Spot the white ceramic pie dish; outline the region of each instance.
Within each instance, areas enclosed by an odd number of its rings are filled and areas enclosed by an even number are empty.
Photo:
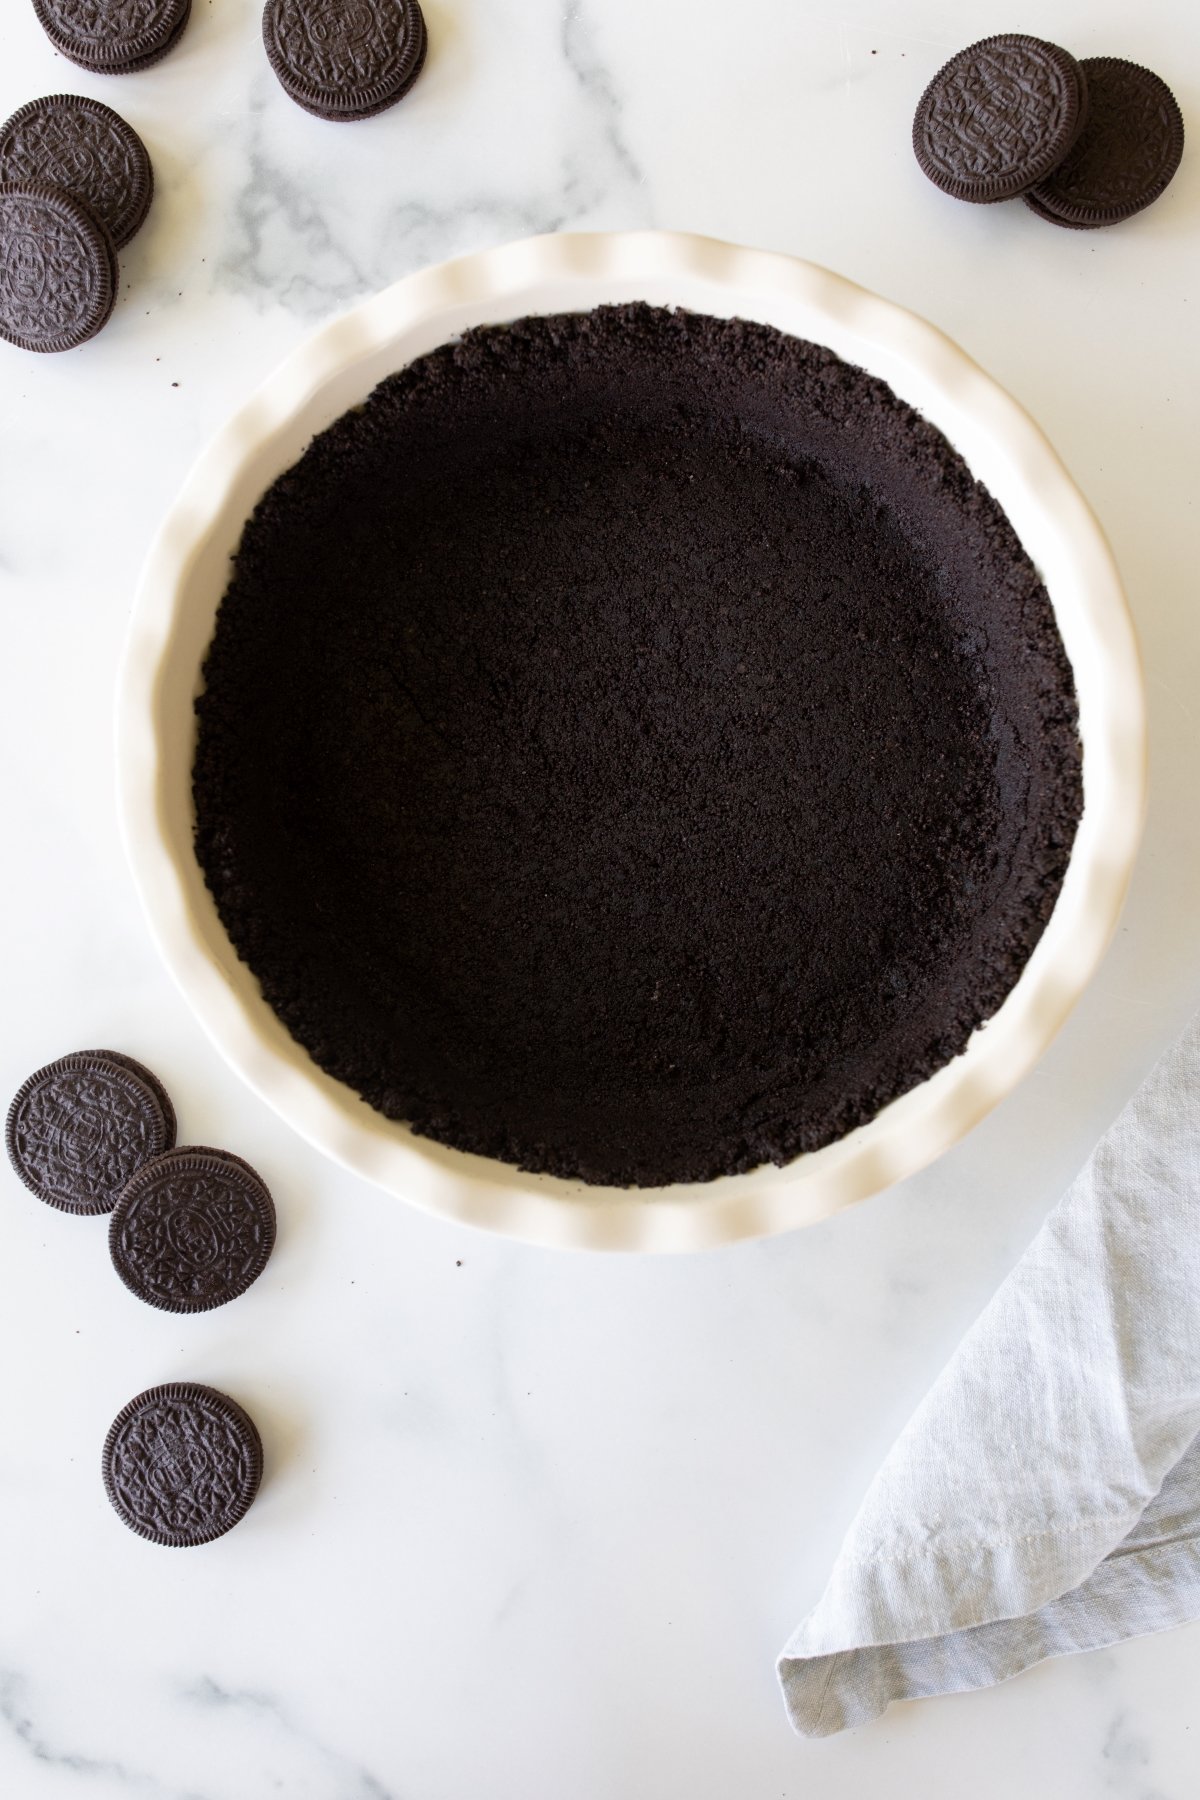
[[[919,318],[813,264],[695,237],[658,232],[543,236],[447,263],[406,278],[318,331],[267,380],[199,458],[154,542],[139,586],[118,693],[117,750],[120,809],[128,853],[155,943],[204,1028],[250,1086],[312,1144],[377,1185],[429,1211],[538,1243],[591,1248],[686,1250],[786,1230],[814,1221],[923,1167],[968,1131],[1023,1077],[1047,1046],[1094,970],[1117,921],[1140,834],[1146,777],[1143,701],[1138,651],[1119,577],[1102,530],[1048,442],[1027,414],[945,336]],[[319,432],[394,370],[475,325],[635,299],[759,321],[822,344],[881,378],[938,426],[1000,502],[1046,583],[1077,684],[1084,757],[1085,807],[1061,894],[1046,930],[1007,1001],[953,1062],[837,1143],[779,1168],[655,1190],[603,1189],[536,1175],[444,1147],[384,1118],[316,1067],[270,1011],[226,936],[193,854],[190,779],[200,668],[243,524],[261,494]]]

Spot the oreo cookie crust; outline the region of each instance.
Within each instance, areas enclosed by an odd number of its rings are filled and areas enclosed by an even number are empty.
[[[52,95],[35,100],[18,110],[0,129],[0,183],[46,183],[63,189],[82,202],[108,233],[115,249],[120,249],[134,236],[146,217],[153,193],[153,174],[149,156],[138,134],[121,116],[99,101],[75,95]]]
[[[976,42],[948,61],[932,79],[917,106],[913,128],[913,149],[920,168],[935,185],[959,200],[991,204],[1020,194],[1040,181],[1065,158],[1085,124],[1088,105],[1086,80],[1076,59],[1056,44],[1020,34],[1003,34]]]
[[[320,1066],[386,1114],[443,1143],[563,1177],[624,1186],[701,1180],[795,1157],[839,1137],[958,1054],[1015,983],[1056,901],[1082,804],[1074,686],[1047,594],[1002,511],[941,435],[878,381],[821,348],[759,325],[629,304],[469,332],[398,373],[324,433],[264,496],[243,535],[206,661],[193,775],[197,855],[229,936],[279,1017]]]
[[[162,1155],[174,1142],[175,1116],[138,1065],[97,1052],[79,1052],[40,1069],[23,1084],[10,1106],[6,1126],[6,1145],[12,1166],[26,1187],[44,1202],[75,1215],[109,1213],[123,1188],[144,1164]]]
[[[191,1547],[215,1540],[239,1522],[252,1504],[261,1481],[263,1462],[261,1439],[251,1418],[238,1403],[216,1389],[197,1383],[172,1383],[148,1390],[126,1404],[111,1426],[102,1452],[102,1475],[108,1498],[124,1523],[141,1537],[167,1547]]]
[[[1181,164],[1184,146],[1184,120],[1175,97],[1162,79],[1143,67],[1119,58],[1101,57],[1082,61],[1091,99],[1088,122],[1071,152],[1049,177],[1025,195],[1026,204],[1047,221],[1072,229],[1091,229],[1118,223],[1145,209],[1161,196]]]
[[[109,1243],[113,1265],[127,1287],[148,1304],[170,1312],[198,1313],[223,1305],[246,1291],[264,1269],[276,1239],[276,1214],[269,1190],[254,1170],[240,1159],[218,1150],[190,1146],[171,1152],[144,1166],[125,1187],[110,1220]]]
[[[364,119],[387,109],[405,96],[419,75],[427,52],[426,26],[418,0],[267,0],[262,22],[264,46],[271,66],[287,94],[308,112],[330,121]]]
[[[47,353],[74,349],[98,333],[110,317],[117,296],[117,265],[112,243],[101,225],[83,204],[61,189],[44,184],[13,185],[0,183],[0,338],[26,350]]]
[[[151,66],[170,52],[178,42],[189,20],[191,0],[33,0],[35,12],[50,41],[61,53],[86,70],[101,74],[129,74]]]

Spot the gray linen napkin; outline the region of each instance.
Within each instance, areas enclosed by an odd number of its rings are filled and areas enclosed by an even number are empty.
[[[795,1631],[778,1660],[778,1674],[791,1723],[801,1734],[823,1737],[881,1714],[891,1701],[973,1689],[1003,1680],[1045,1658],[1098,1647],[1200,1617],[1200,1023],[1198,1019],[1153,1070],[967,1336],[886,1457],[843,1544],[824,1595]]]

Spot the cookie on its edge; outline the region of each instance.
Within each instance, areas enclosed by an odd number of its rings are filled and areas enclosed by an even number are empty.
[[[106,1437],[102,1455],[102,1477],[110,1501],[123,1522],[142,1538],[166,1547],[191,1547],[215,1540],[238,1523],[252,1504],[263,1476],[262,1442],[252,1419],[238,1403],[216,1389],[198,1383],[176,1382],[149,1389],[135,1397],[119,1412]]]
[[[115,249],[120,249],[132,238],[145,220],[153,195],[153,171],[146,148],[134,128],[103,102],[81,96],[59,94],[41,97],[18,109],[0,129],[0,182],[18,184],[45,183],[62,188],[83,203],[108,232]]]
[[[249,1164],[225,1151],[190,1146],[172,1151],[143,1166],[124,1189],[110,1219],[109,1244],[113,1265],[125,1285],[147,1304],[175,1313],[199,1313],[223,1305],[246,1291],[264,1270],[276,1238],[276,1214],[269,1190]]]
[[[913,149],[920,168],[935,185],[957,199],[989,204],[1016,196],[1042,181],[1065,158],[1084,126],[1088,112],[1087,80],[1075,58],[1056,44],[1021,34],[1002,34],[975,43],[953,57],[935,74],[918,103],[913,126]]]
[[[95,74],[133,74],[158,62],[176,46],[190,18],[191,0],[122,0],[121,6],[98,4],[93,0],[32,0],[38,20],[54,47],[70,60]]]
[[[1097,57],[1081,62],[1089,90],[1090,110],[1087,124],[1067,158],[1043,181],[1024,196],[1027,205],[1046,221],[1071,229],[1092,229],[1121,222],[1144,210],[1161,196],[1179,167],[1184,149],[1184,120],[1175,96],[1158,75],[1138,65],[1116,57]]]
[[[9,1108],[6,1125],[6,1145],[13,1168],[27,1188],[46,1203],[78,1216],[110,1212],[123,1188],[145,1163],[162,1155],[174,1143],[175,1119],[169,1100],[164,1108],[158,1087],[136,1063],[97,1052],[81,1052],[66,1056],[32,1074],[18,1091]]]
[[[285,92],[301,107],[326,121],[349,121],[372,117],[400,101],[419,77],[427,52],[427,34],[419,0],[359,0],[350,8],[334,0],[267,0],[262,19],[263,40],[268,60]]]

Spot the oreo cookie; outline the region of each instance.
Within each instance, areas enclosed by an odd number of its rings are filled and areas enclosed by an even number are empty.
[[[1060,46],[1022,34],[1003,34],[977,42],[957,54],[938,71],[919,101],[913,124],[913,149],[922,172],[940,189],[958,199],[989,204],[1020,195],[1046,178],[1069,153],[1085,124],[1088,108],[1087,81],[1079,63]]]
[[[262,1441],[252,1419],[239,1404],[218,1390],[198,1383],[171,1383],[144,1391],[121,1409],[107,1435],[102,1454],[102,1475],[108,1498],[124,1523],[142,1538],[167,1547],[191,1547],[217,1539],[239,1522],[252,1504],[261,1481],[263,1465]]]
[[[299,106],[329,121],[364,119],[389,108],[407,93],[419,75],[427,52],[427,32],[418,0],[267,0],[261,24],[267,57],[284,90]]]
[[[136,1060],[121,1052],[106,1049],[83,1053],[116,1063],[131,1071],[151,1088],[160,1105],[167,1125],[168,1135],[167,1151],[174,1147],[177,1134],[177,1119],[173,1103],[163,1083],[153,1072]]]
[[[92,98],[59,94],[36,99],[18,110],[0,129],[0,182],[21,185],[44,183],[63,189],[83,204],[108,233],[115,249],[121,249],[134,235],[146,218],[153,192],[153,172],[148,153],[136,131],[111,108]]]
[[[55,48],[78,65],[96,74],[132,73],[153,65],[176,47],[190,16],[191,0],[32,0],[38,20]]]
[[[60,188],[44,184],[19,185],[0,183],[0,339],[35,352],[57,352],[75,348],[95,335],[107,321],[115,303],[118,276],[115,252],[106,231],[87,207]]]
[[[198,1314],[226,1303],[244,1292],[260,1275],[271,1254],[276,1234],[276,1216],[269,1189],[249,1164],[225,1151],[186,1146],[145,1164],[123,1190],[110,1220],[109,1243],[113,1265],[127,1287],[148,1304],[170,1312]]]
[[[1184,122],[1178,103],[1162,78],[1141,66],[1119,58],[1101,57],[1082,61],[1090,97],[1089,121],[1071,151],[1055,170],[1024,196],[1027,206],[1049,222],[1071,229],[1092,229],[1126,220],[1158,200],[1178,169],[1184,150]]]
[[[174,1143],[175,1119],[169,1101],[163,1104],[160,1085],[148,1080],[140,1065],[99,1052],[79,1052],[37,1070],[22,1086],[8,1109],[5,1144],[13,1167],[25,1186],[39,1198],[62,1211],[80,1216],[110,1212],[122,1191],[143,1165],[163,1155]]]

